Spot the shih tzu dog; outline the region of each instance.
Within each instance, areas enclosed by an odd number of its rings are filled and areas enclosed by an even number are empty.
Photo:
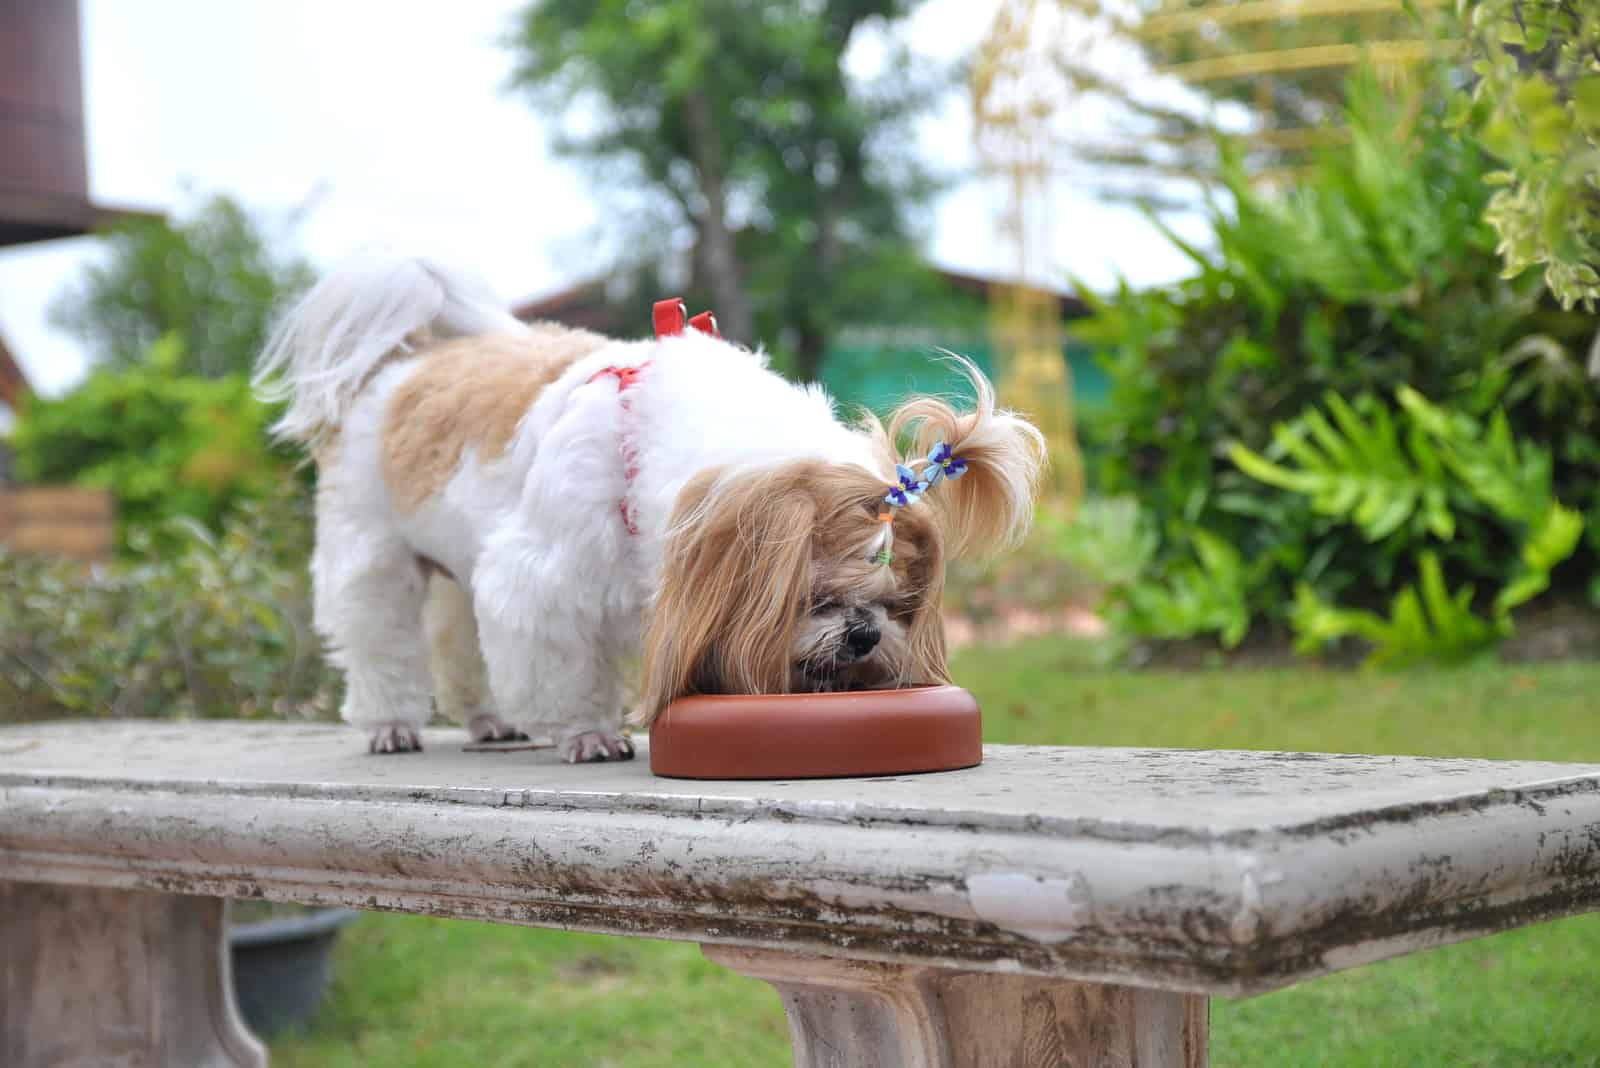
[[[347,683],[342,717],[369,732],[372,752],[416,750],[435,703],[480,741],[549,735],[569,762],[626,759],[623,661],[642,653],[639,717],[645,723],[679,695],[885,688],[948,682],[940,602],[947,554],[990,553],[1021,537],[1030,521],[1044,449],[1037,429],[997,407],[990,384],[968,363],[977,407],[962,412],[933,397],[908,400],[884,426],[870,416],[848,425],[819,387],[788,383],[760,355],[720,339],[708,315],[683,323],[678,302],[657,305],[657,337],[629,342],[513,318],[477,283],[420,260],[351,266],[325,276],[279,324],[259,363],[257,386],[289,403],[275,431],[306,446],[319,468],[313,567],[316,623]]]

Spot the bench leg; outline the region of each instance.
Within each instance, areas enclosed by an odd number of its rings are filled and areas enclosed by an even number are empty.
[[[1207,1063],[1208,1005],[1207,997],[1117,986],[846,960],[708,944],[702,949],[710,960],[777,987],[789,1018],[796,1068],[1203,1068]]]
[[[209,1068],[260,1068],[266,1064],[265,1050],[243,1025],[234,1002],[222,899],[0,881],[0,1063],[11,1068],[68,1065],[182,1065]]]

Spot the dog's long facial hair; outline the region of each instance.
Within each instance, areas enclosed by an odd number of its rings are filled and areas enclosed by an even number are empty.
[[[680,493],[666,549],[660,586],[645,629],[643,715],[649,720],[676,697],[692,694],[818,692],[946,683],[949,679],[941,609],[946,553],[990,553],[1019,538],[1028,526],[1043,455],[1042,439],[1032,425],[996,409],[986,383],[978,378],[978,411],[958,413],[943,402],[921,397],[898,410],[886,428],[871,421],[865,430],[890,469],[896,453],[891,443],[910,438],[924,456],[935,441],[945,441],[968,462],[965,476],[934,487],[919,505],[900,509],[893,523],[892,559],[886,565],[871,558],[886,486],[880,476],[853,465],[805,461],[702,471]]]

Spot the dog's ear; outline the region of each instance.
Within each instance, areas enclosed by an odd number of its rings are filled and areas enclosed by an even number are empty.
[[[817,504],[795,470],[765,468],[731,472],[719,469],[699,473],[680,493],[669,530],[660,585],[645,626],[642,717],[648,722],[677,697],[699,693],[780,693],[789,688],[792,646],[797,627],[808,609],[812,583],[812,540]]]
[[[944,442],[967,466],[959,479],[945,480],[925,494],[922,501],[934,510],[944,528],[952,555],[989,555],[1019,542],[1025,536],[1031,522],[1046,454],[1044,436],[1020,415],[997,408],[993,388],[975,365],[955,356],[976,394],[976,409],[962,412],[936,397],[917,397],[896,408],[887,427],[887,442],[913,442],[914,456],[925,458],[937,443]]]
[[[950,683],[942,605],[945,571],[943,540],[934,518],[918,509],[909,509],[896,524],[896,547],[894,561],[897,588],[902,596],[901,606],[892,615],[906,628],[907,654],[900,668],[898,685],[936,685]]]

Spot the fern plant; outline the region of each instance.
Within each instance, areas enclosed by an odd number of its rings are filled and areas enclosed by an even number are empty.
[[[1292,423],[1274,427],[1272,458],[1235,443],[1229,454],[1240,470],[1254,479],[1305,497],[1319,513],[1358,527],[1370,542],[1405,537],[1448,544],[1455,539],[1462,512],[1490,518],[1516,540],[1515,564],[1497,569],[1504,582],[1487,605],[1488,618],[1478,615],[1475,586],[1466,584],[1451,592],[1437,548],[1419,548],[1416,557],[1417,582],[1405,586],[1393,597],[1387,618],[1369,610],[1337,607],[1326,602],[1309,582],[1298,583],[1290,618],[1300,651],[1311,651],[1341,637],[1356,636],[1373,644],[1373,662],[1390,663],[1422,659],[1458,659],[1486,648],[1512,632],[1511,611],[1548,589],[1552,570],[1577,549],[1585,527],[1583,516],[1555,499],[1550,451],[1515,439],[1503,412],[1496,410],[1485,423],[1461,411],[1444,409],[1404,385],[1395,392],[1399,418],[1370,394],[1349,403],[1331,393],[1325,400],[1327,414],[1312,408]]]
[[[1299,584],[1291,617],[1297,635],[1296,652],[1312,653],[1334,640],[1353,635],[1368,641],[1373,646],[1372,664],[1394,664],[1426,659],[1452,661],[1473,657],[1506,633],[1501,622],[1487,622],[1473,612],[1474,587],[1466,584],[1453,593],[1448,589],[1437,554],[1426,550],[1418,555],[1419,582],[1403,587],[1394,598],[1387,619],[1371,611],[1338,608],[1325,602],[1308,584]]]
[[[1411,426],[1404,440],[1386,407],[1363,395],[1354,406],[1332,392],[1325,397],[1329,416],[1311,408],[1296,423],[1276,426],[1272,438],[1278,452],[1298,465],[1294,468],[1276,464],[1235,442],[1229,456],[1243,472],[1262,482],[1306,496],[1318,513],[1354,522],[1369,541],[1381,541],[1411,523],[1447,540],[1456,530],[1440,459],[1424,435]]]

